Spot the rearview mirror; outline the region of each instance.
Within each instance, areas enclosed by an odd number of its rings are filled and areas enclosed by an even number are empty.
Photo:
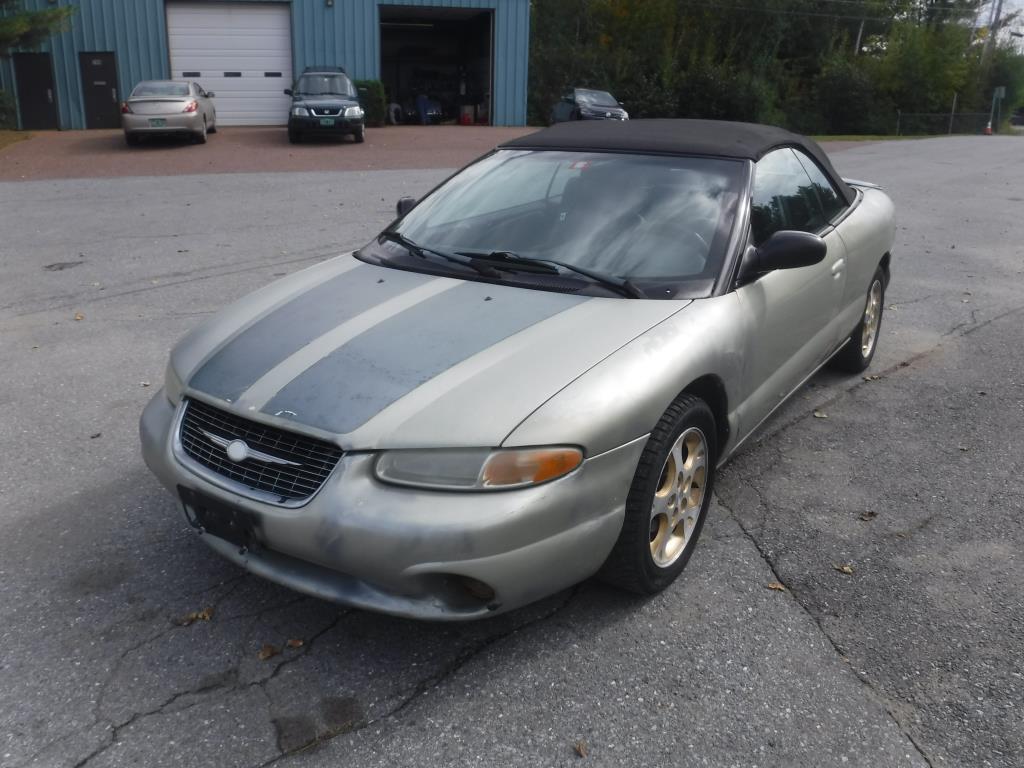
[[[403,217],[417,204],[415,198],[407,196],[403,196],[397,201],[396,209],[398,217]]]
[[[283,91],[285,95],[291,96],[293,95],[293,91],[289,88],[290,89],[284,89],[284,91]]]
[[[744,255],[739,274],[739,283],[749,282],[758,276],[775,270],[800,268],[820,263],[827,255],[827,246],[824,240],[817,235],[805,232],[784,230],[774,233],[758,247],[750,247]]]

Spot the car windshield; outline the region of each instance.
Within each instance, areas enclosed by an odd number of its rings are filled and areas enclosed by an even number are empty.
[[[132,91],[131,98],[146,97],[185,97],[189,96],[189,87],[187,83],[183,83],[166,81],[158,81],[154,82],[145,82],[141,83]]]
[[[618,102],[609,92],[584,89],[577,89],[576,94],[577,100],[585,104],[613,106],[617,106]]]
[[[355,96],[355,90],[350,79],[344,74],[310,74],[301,76],[296,85],[294,92],[301,95],[328,95]]]
[[[742,162],[722,159],[560,151],[500,150],[463,170],[424,199],[391,230],[424,248],[474,255],[509,252],[521,257],[551,260],[635,282],[650,296],[708,295],[723,263],[744,173]],[[665,289],[646,292],[646,286]]]

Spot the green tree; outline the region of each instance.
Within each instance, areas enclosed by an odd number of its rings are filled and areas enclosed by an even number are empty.
[[[65,27],[68,20],[75,10],[73,6],[58,7],[39,11],[25,10],[22,0],[0,0],[0,56],[8,56],[13,49],[34,47]]]

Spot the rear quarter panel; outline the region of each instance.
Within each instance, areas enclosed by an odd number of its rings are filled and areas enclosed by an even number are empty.
[[[853,330],[860,320],[871,279],[884,255],[891,252],[895,235],[895,211],[893,202],[883,190],[875,187],[860,187],[861,200],[846,218],[839,223],[837,231],[847,247],[848,270],[843,302],[840,312],[841,327]]]

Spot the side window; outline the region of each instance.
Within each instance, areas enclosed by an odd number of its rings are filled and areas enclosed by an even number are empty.
[[[756,163],[751,215],[752,230],[755,245],[760,244],[775,232],[781,230],[816,231],[827,224],[810,178],[792,150],[787,148],[772,151]]]
[[[810,178],[819,200],[825,219],[831,221],[847,207],[845,201],[815,161],[799,150],[793,150],[804,169]]]

